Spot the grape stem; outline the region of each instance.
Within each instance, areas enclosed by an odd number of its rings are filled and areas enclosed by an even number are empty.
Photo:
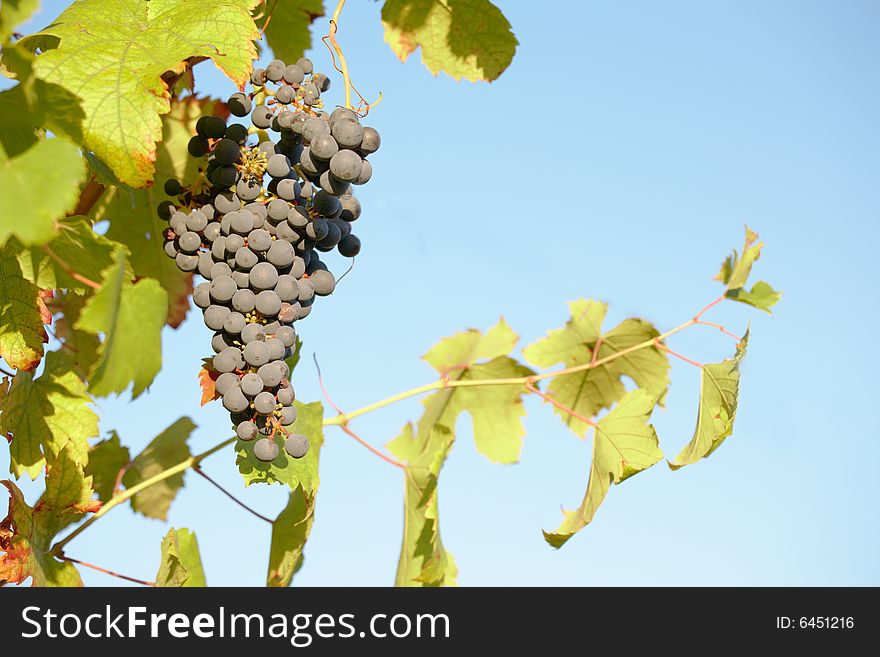
[[[508,378],[463,380],[451,380],[443,376],[438,380],[397,394],[351,412],[338,415],[324,420],[324,426],[338,426],[347,425],[352,419],[400,401],[433,391],[459,387],[506,386],[516,385],[525,387],[531,393],[535,383],[600,367],[617,359],[646,348],[668,349],[661,343],[669,337],[689,327],[703,323],[701,319],[706,312],[716,305],[724,301],[725,297],[721,296],[700,310],[693,318],[658,336],[644,341],[602,358],[595,357],[598,350],[594,350],[594,357],[588,363],[529,376]],[[701,365],[674,352],[672,355],[682,358],[695,365]],[[562,409],[570,413],[570,409]]]
[[[93,564],[69,557],[65,555],[58,555],[59,559],[92,569],[117,578],[134,583],[150,587],[154,587],[158,585],[154,582],[147,581],[124,575],[118,573]]]
[[[42,245],[41,249],[61,266],[64,271],[73,279],[94,289],[100,289],[101,285],[98,283],[76,272],[71,265],[70,265],[62,259],[47,245]]]
[[[112,496],[97,512],[92,515],[82,524],[64,538],[53,545],[49,553],[61,559],[63,555],[63,548],[71,541],[115,507],[125,502],[138,493],[158,483],[199,464],[204,459],[236,441],[238,436],[234,436],[223,441],[202,453],[191,457],[143,481]]]

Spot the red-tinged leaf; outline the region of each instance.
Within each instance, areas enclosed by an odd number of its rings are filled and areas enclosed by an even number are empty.
[[[183,277],[182,286],[181,290],[175,290],[176,294],[173,296],[169,293],[168,317],[167,315],[166,323],[173,328],[178,328],[185,320],[190,307],[189,300],[194,288],[193,283],[193,276],[191,273]]]
[[[52,324],[52,313],[46,305],[46,300],[50,300],[54,298],[54,294],[53,290],[46,290],[44,289],[39,291],[37,301],[37,305],[43,324]]]
[[[200,405],[203,406],[221,397],[216,390],[216,381],[220,373],[213,369],[208,362],[205,362],[199,372],[199,384],[202,390],[202,393]]]
[[[0,356],[13,368],[30,372],[36,369],[43,357],[43,344],[49,341],[44,327],[45,306],[40,297],[40,289],[24,277],[14,250],[7,245],[0,252]]]

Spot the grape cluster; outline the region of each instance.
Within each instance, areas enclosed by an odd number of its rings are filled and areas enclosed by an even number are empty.
[[[249,117],[251,126],[229,122],[218,116],[201,116],[188,146],[190,155],[203,161],[198,180],[186,185],[175,179],[165,181],[164,190],[172,198],[159,204],[158,215],[170,225],[164,232],[166,252],[183,272],[196,272],[206,280],[193,289],[193,303],[202,309],[204,322],[214,333],[212,341],[216,388],[241,440],[254,442],[253,454],[262,461],[272,461],[281,453],[274,436],[285,436],[285,450],[293,459],[306,455],[309,445],[306,436],[286,430],[296,422],[295,394],[285,359],[291,357],[297,338],[292,324],[310,314],[315,297],[332,294],[337,281],[318,255],[335,249],[346,258],[359,254],[361,244],[350,226],[361,215],[361,206],[350,186],[368,183],[373,169],[367,157],[379,149],[380,137],[375,129],[361,125],[359,114],[343,106],[324,112],[321,94],[330,88],[329,77],[313,71],[313,63],[304,57],[291,66],[275,59],[264,69],[256,68],[251,77],[251,90],[235,93],[226,101],[230,113],[236,117]],[[267,130],[280,135],[274,142]]]

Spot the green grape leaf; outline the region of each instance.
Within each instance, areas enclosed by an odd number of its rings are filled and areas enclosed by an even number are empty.
[[[15,28],[29,19],[39,7],[40,3],[39,0],[5,0],[0,7],[0,44],[5,43],[12,34]]]
[[[80,216],[57,222],[58,234],[47,247],[56,257],[52,257],[46,249],[41,248],[19,249],[18,258],[23,276],[41,289],[66,289],[89,293],[93,288],[82,281],[83,277],[96,282],[101,278],[102,272],[114,263],[114,249],[116,245],[105,237],[94,232],[90,223]],[[82,278],[78,279],[71,276],[71,271],[77,273]],[[63,261],[67,267],[60,265]]]
[[[13,368],[26,371],[33,371],[39,365],[43,355],[43,344],[49,340],[44,325],[52,319],[47,310],[39,289],[24,277],[19,263],[16,257],[17,247],[9,244],[0,249],[0,356]]]
[[[83,145],[109,166],[120,181],[132,187],[143,187],[152,179],[156,143],[162,136],[161,115],[169,112],[170,93],[162,77],[166,72],[181,73],[190,57],[212,58],[219,69],[237,84],[245,83],[256,54],[254,42],[260,35],[249,13],[258,0],[196,0],[158,3],[141,0],[81,0],[68,7],[52,24],[21,41],[26,48],[43,50],[33,65],[36,76],[79,95],[86,118],[83,128]]]
[[[662,406],[669,383],[669,363],[665,353],[652,344],[634,350],[639,345],[649,343],[660,335],[656,328],[647,321],[637,318],[626,319],[606,334],[602,334],[601,326],[607,312],[607,305],[598,301],[580,299],[569,303],[571,318],[564,328],[553,330],[524,349],[523,354],[527,361],[543,369],[559,362],[567,368],[586,365],[593,362],[594,350],[597,366],[553,378],[547,391],[555,400],[584,417],[593,417],[604,408],[609,408],[627,393],[622,378],[627,377],[646,390]],[[555,406],[554,410],[575,434],[583,438],[589,425]]]
[[[53,462],[65,445],[69,455],[78,463],[85,464],[88,458],[88,439],[98,436],[98,417],[89,406],[92,401],[83,382],[72,370],[71,356],[65,350],[48,353],[43,373],[36,378],[29,372],[18,372],[5,398],[0,416],[0,434],[11,436],[10,451],[10,470],[17,479],[26,472],[33,480],[39,475],[46,462]]]
[[[781,293],[776,291],[768,283],[761,281],[754,284],[751,290],[745,290],[752,267],[759,258],[764,245],[758,241],[759,235],[746,225],[746,232],[745,243],[741,255],[735,250],[725,259],[720,270],[715,279],[725,285],[725,297],[733,300],[751,305],[761,310],[771,313],[771,309],[781,298]]]
[[[492,462],[512,463],[518,460],[525,434],[522,418],[526,415],[521,398],[526,391],[522,384],[480,387],[453,387],[434,394],[442,400],[442,412],[435,420],[453,432],[457,417],[465,410],[471,415],[475,442],[478,450]],[[503,319],[484,334],[474,329],[458,333],[437,343],[425,356],[425,360],[450,381],[464,381],[503,378],[519,378],[529,376],[535,373],[506,355],[515,347],[518,337]],[[487,362],[477,363],[485,359],[492,359]]]
[[[0,247],[13,235],[26,245],[43,244],[52,240],[56,233],[56,222],[75,206],[79,195],[79,186],[85,177],[85,164],[76,145],[62,136],[38,142],[22,154],[0,163]]]
[[[182,462],[191,456],[187,441],[196,426],[189,417],[181,417],[155,438],[151,442],[142,452],[135,457],[123,478],[123,482],[126,488],[130,488]],[[167,520],[167,512],[179,489],[184,486],[184,472],[171,476],[135,494],[131,499],[131,505],[133,510],[147,517],[163,520]]]
[[[636,389],[626,394],[614,408],[600,420],[595,428],[592,460],[586,493],[580,507],[575,511],[565,511],[563,521],[555,532],[544,532],[544,539],[553,547],[559,548],[575,534],[591,522],[598,508],[602,503],[612,483],[617,484],[657,463],[663,456],[654,427],[648,423],[656,401],[645,389]]]
[[[76,144],[82,143],[82,123],[85,116],[78,96],[57,85],[38,79],[33,72],[35,55],[24,48],[16,46],[3,48],[0,66],[8,74],[14,75],[19,84],[13,88],[0,93],[0,115],[4,118],[3,128],[0,132],[0,161],[3,149],[9,157],[20,155],[44,139],[47,130],[57,136],[64,136]]]
[[[303,551],[314,522],[315,494],[306,492],[300,485],[290,492],[287,505],[273,522],[268,571],[266,585],[272,587],[286,587],[290,585],[294,575],[299,569],[303,560]]]
[[[155,278],[167,292],[170,300],[167,322],[175,328],[182,323],[189,308],[189,295],[192,290],[192,275],[181,272],[173,259],[168,257],[163,249],[163,232],[169,225],[157,217],[156,208],[161,201],[168,199],[161,188],[165,181],[172,178],[185,182],[196,181],[200,161],[188,155],[187,142],[195,132],[195,123],[200,116],[222,111],[221,105],[210,99],[198,99],[190,96],[172,101],[170,113],[163,120],[163,138],[157,149],[156,166],[156,186],[138,190],[129,190],[116,187],[108,188],[91,213],[94,220],[110,220],[107,237],[125,245],[131,253],[130,262],[135,275],[139,278]]]
[[[64,447],[47,471],[45,492],[33,509],[28,505],[18,487],[10,481],[0,481],[10,493],[8,514],[0,525],[0,585],[8,583],[20,584],[30,576],[33,586],[82,586],[81,578],[72,563],[59,561],[51,553],[51,544],[56,534],[65,527],[100,509],[101,503],[92,499],[91,478],[84,476],[82,467],[69,448]]]
[[[280,446],[279,455],[272,462],[266,463],[256,458],[253,453],[254,441],[247,442],[239,440],[236,447],[236,462],[247,486],[257,483],[279,483],[286,484],[294,491],[299,485],[308,495],[314,495],[319,485],[319,461],[320,451],[323,444],[323,407],[320,402],[302,403],[298,401],[294,403],[298,413],[297,421],[287,429],[292,432],[301,433],[308,437],[310,444],[309,452],[302,459],[294,459],[288,456],[284,448],[284,439],[280,434],[275,436],[275,441]]]
[[[55,322],[54,332],[56,337],[64,343],[63,351],[72,359],[72,369],[81,379],[86,379],[98,357],[97,352],[100,342],[99,338],[94,334],[74,328],[82,310],[89,297],[71,292],[62,293],[57,291],[56,296],[47,301],[49,310],[60,315]]]
[[[98,349],[98,358],[89,377],[89,391],[97,397],[125,391],[133,383],[132,398],[138,397],[149,385],[161,367],[161,331],[167,317],[168,295],[154,279],[143,279],[132,285],[124,251],[118,247],[114,253],[114,263],[104,271],[102,285],[85,305],[74,328],[97,334],[101,333],[106,336]]]
[[[85,474],[92,477],[94,489],[101,501],[105,502],[113,496],[115,485],[120,472],[128,465],[131,459],[128,447],[121,445],[119,437],[113,430],[111,437],[96,444],[89,449],[88,462],[85,468]]]
[[[418,48],[422,48],[422,62],[434,76],[443,71],[458,81],[463,78],[472,81],[494,81],[509,66],[514,56],[518,42],[511,29],[511,25],[500,10],[488,0],[386,0],[382,10],[382,22],[385,32],[385,40],[402,63]]]
[[[702,367],[701,389],[697,422],[694,434],[689,443],[669,466],[673,471],[707,457],[719,447],[724,440],[732,434],[737,409],[740,378],[740,366],[746,352],[749,336],[748,330],[738,345],[734,357],[717,364],[707,364]]]
[[[453,556],[445,547],[440,536],[439,519],[439,504],[437,487],[440,471],[454,441],[454,435],[449,428],[433,421],[443,413],[443,400],[436,395],[424,400],[425,412],[415,432],[411,423],[407,424],[400,435],[387,445],[392,454],[406,462],[404,508],[404,533],[395,581],[397,587],[423,587],[455,586],[457,582],[457,569]]]
[[[156,586],[161,587],[206,587],[206,581],[195,533],[186,528],[178,529],[171,528],[161,543],[161,558],[160,567],[156,577]]]
[[[304,55],[305,51],[310,49],[312,44],[309,26],[318,18],[324,15],[323,0],[287,0],[283,2],[267,2],[267,8],[271,13],[271,17],[265,30],[265,38],[275,57],[281,59],[289,64],[293,64]]]

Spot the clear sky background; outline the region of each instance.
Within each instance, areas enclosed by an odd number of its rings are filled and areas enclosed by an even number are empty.
[[[744,222],[759,231],[767,246],[754,274],[786,293],[774,317],[728,303],[710,316],[737,332],[752,328],[734,435],[709,459],[674,473],[661,464],[611,490],[595,521],[557,552],[544,543],[539,529],[557,527],[561,506],[576,508],[586,486],[591,443],[579,441],[539,399],[529,399],[525,448],[519,465],[495,466],[476,453],[466,415],[458,423],[458,440],[439,481],[442,535],[457,561],[462,585],[880,585],[880,482],[876,381],[878,198],[880,186],[879,4],[870,1],[682,2],[499,2],[521,42],[512,65],[496,83],[474,85],[431,76],[415,56],[402,66],[383,42],[379,3],[351,0],[345,8],[339,34],[359,89],[372,98],[380,89],[386,98],[367,121],[383,133],[372,182],[357,191],[365,212],[354,228],[365,244],[354,270],[300,327],[306,355],[294,381],[301,400],[320,399],[311,353],[317,352],[330,393],[347,410],[434,379],[420,356],[439,338],[469,327],[488,328],[503,315],[527,344],[567,319],[566,301],[586,296],[610,302],[609,325],[636,314],[667,330],[690,317],[721,290],[711,278],[729,249],[741,246]],[[315,526],[295,585],[386,585],[393,582],[402,529],[402,474],[332,427],[326,434]],[[160,540],[170,525],[196,531],[209,584],[246,585],[264,582],[271,528],[232,504],[191,472],[165,524],[117,509],[68,546],[68,555],[148,579],[158,568]],[[199,452],[229,435],[228,417],[217,405],[198,408],[200,358],[210,352],[210,333],[194,312],[181,328],[164,333],[164,367],[149,392],[131,404],[126,396],[98,401],[103,433],[115,428],[135,453],[181,414],[198,423],[190,447]],[[653,415],[663,449],[671,457],[690,439],[695,421],[700,373],[686,363],[674,362],[668,408]],[[205,470],[262,512],[274,516],[287,500],[282,486],[243,488],[230,448],[205,462]],[[412,400],[359,419],[354,428],[376,446],[388,441],[422,408]],[[706,363],[732,355],[732,342],[711,329],[697,328],[672,338],[672,347]],[[195,69],[201,92],[225,96],[234,89],[205,62]],[[44,2],[44,10],[25,30],[49,23],[66,3]],[[115,585],[117,580],[83,569],[86,584]],[[323,46],[311,52],[321,71],[332,70]],[[8,470],[8,453],[0,449],[0,471]],[[346,261],[338,256],[331,263],[339,274]],[[341,98],[339,79],[329,101]],[[31,502],[38,488],[24,485]]]

